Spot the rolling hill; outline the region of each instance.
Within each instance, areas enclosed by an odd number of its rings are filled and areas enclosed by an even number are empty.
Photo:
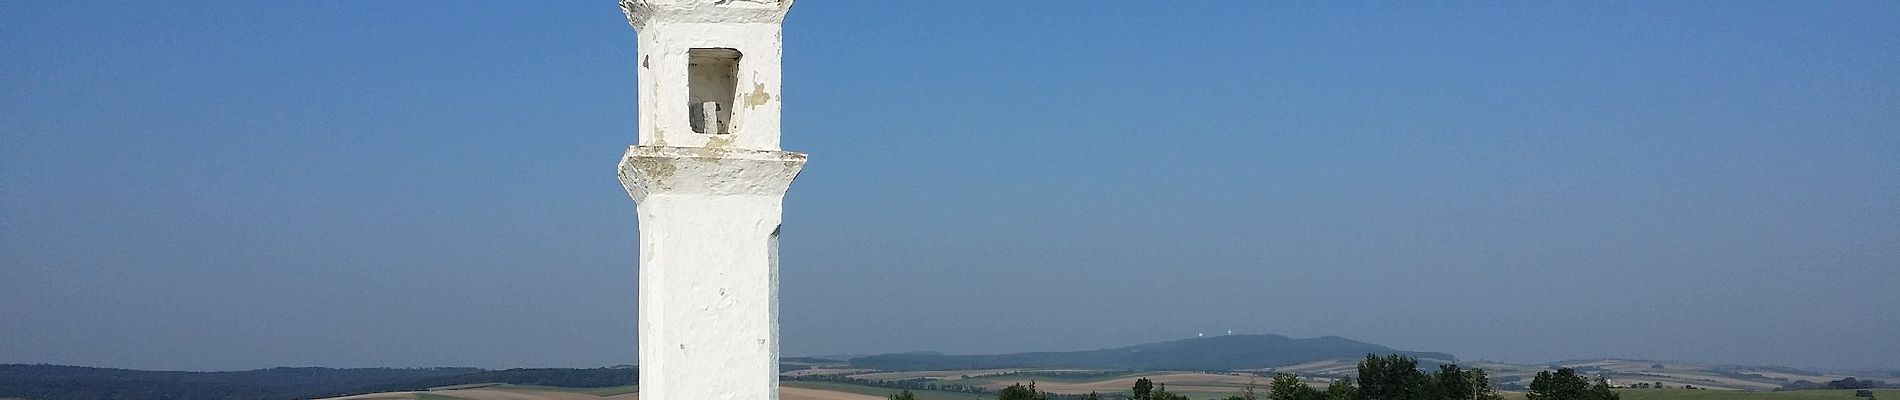
[[[440,386],[480,383],[500,383],[588,388],[629,385],[634,383],[636,370],[630,367],[581,369],[566,368],[490,370],[471,368],[360,368],[348,369],[304,367],[222,372],[151,371],[50,365],[0,364],[0,398],[20,398],[36,400],[232,400],[317,398],[350,394],[423,389]]]
[[[1220,371],[1277,367],[1324,360],[1357,359],[1369,354],[1403,354],[1428,362],[1449,362],[1457,360],[1450,354],[1430,352],[1402,351],[1379,345],[1332,336],[1302,339],[1270,334],[1266,335],[1234,335],[1194,338],[1098,350],[1061,352],[1039,352],[987,355],[949,355],[929,352],[886,354],[849,359],[851,367],[892,371],[989,369],[998,368],[1087,368],[1091,369]]]

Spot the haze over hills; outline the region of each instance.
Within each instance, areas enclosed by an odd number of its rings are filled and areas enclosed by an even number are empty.
[[[217,372],[155,371],[49,365],[0,364],[0,399],[17,398],[37,400],[170,400],[302,399],[352,394],[423,389],[449,385],[493,383],[570,387],[607,387],[632,384],[638,371],[628,367],[581,369],[561,368],[493,370],[470,368],[361,368],[283,367],[245,371]]]
[[[1125,389],[1133,378],[1147,376],[1176,388],[1211,395],[1236,391],[1249,382],[1284,371],[1319,380],[1354,375],[1356,363],[1368,354],[1400,354],[1418,358],[1422,369],[1453,362],[1490,372],[1494,386],[1516,391],[1536,373],[1561,366],[1617,382],[1686,385],[1710,389],[1769,390],[1858,376],[1862,379],[1900,379],[1900,371],[1810,371],[1781,367],[1740,366],[1616,359],[1559,361],[1548,364],[1517,364],[1459,360],[1451,354],[1403,350],[1332,336],[1302,339],[1270,334],[1194,338],[1098,350],[977,355],[949,355],[927,352],[874,355],[841,360],[818,357],[788,357],[781,359],[781,380],[839,390],[849,389],[878,396],[895,388],[924,385],[995,390],[1023,380],[1046,380],[1045,390],[1072,394]],[[367,398],[417,398],[409,392],[469,384],[499,395],[516,396],[515,391],[546,387],[581,388],[587,393],[535,392],[546,396],[631,398],[637,371],[631,366],[585,369],[561,368],[489,370],[469,368],[359,368],[278,368],[233,372],[172,372],[44,365],[0,364],[0,397],[46,400],[140,399],[192,399],[197,400],[286,399],[385,393]],[[517,385],[515,390],[485,385]]]
[[[1332,336],[1298,339],[1276,334],[1232,335],[1194,338],[1109,349],[1061,352],[1038,352],[986,355],[948,355],[931,352],[887,354],[854,358],[849,361],[853,367],[894,371],[1017,368],[1081,368],[1135,370],[1234,370],[1276,367],[1325,360],[1361,358],[1367,354],[1400,354],[1414,357],[1428,363],[1457,361],[1451,354],[1432,352],[1402,351],[1379,345]]]

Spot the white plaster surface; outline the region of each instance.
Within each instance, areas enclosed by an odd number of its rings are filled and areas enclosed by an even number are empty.
[[[639,34],[638,72],[640,124],[639,145],[659,146],[736,148],[768,150],[779,150],[782,29],[781,23],[792,2],[760,0],[624,0],[620,3]],[[715,135],[695,132],[692,128],[689,76],[689,49],[716,48],[737,50],[740,54],[728,131],[730,135]]]
[[[621,181],[638,205],[640,239],[639,306],[639,370],[642,399],[674,400],[701,399],[777,399],[778,347],[777,240],[783,195],[804,164],[803,154],[773,151],[631,146],[621,165]]]
[[[640,125],[638,144],[628,149],[620,164],[620,180],[638,207],[640,250],[638,301],[640,397],[647,400],[776,400],[778,396],[778,279],[777,242],[784,195],[806,162],[803,154],[779,151],[779,97],[780,24],[791,0],[622,0],[622,6],[640,36],[638,68]],[[694,99],[690,84],[719,79],[689,81],[689,52],[693,49],[732,49],[740,52],[734,90],[700,90]],[[728,94],[731,116],[714,132],[694,132],[691,111]]]

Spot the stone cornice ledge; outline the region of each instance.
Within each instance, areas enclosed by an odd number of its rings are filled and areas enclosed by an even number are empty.
[[[630,196],[638,203],[651,194],[672,194],[726,196],[783,196],[806,162],[806,154],[784,151],[690,147],[630,146],[619,166],[620,180]]]
[[[781,24],[794,0],[621,0],[620,5],[629,22],[634,28],[639,29],[654,23],[758,23]]]

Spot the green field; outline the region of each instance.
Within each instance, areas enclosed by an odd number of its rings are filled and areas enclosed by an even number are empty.
[[[864,386],[834,382],[810,381],[781,381],[781,386],[824,390],[879,396],[886,396],[899,393],[902,389],[896,389]],[[991,400],[995,397],[970,393],[943,391],[921,390],[913,390],[912,393],[920,400]]]
[[[1855,390],[1811,390],[1754,392],[1711,390],[1660,389],[1624,389],[1619,391],[1622,400],[1857,400],[1862,398],[1854,397]],[[1900,400],[1900,390],[1892,389],[1874,390],[1876,400]]]
[[[1807,390],[1756,392],[1727,390],[1649,389],[1616,389],[1622,400],[1864,400],[1853,396],[1855,390]],[[1875,389],[1875,400],[1900,400],[1900,389]],[[1500,392],[1506,400],[1526,400],[1525,392]]]
[[[1808,390],[1759,392],[1724,390],[1649,389],[1616,389],[1622,400],[1866,400],[1853,396],[1855,390]],[[1873,400],[1900,400],[1900,389],[1874,389],[1875,396]],[[1507,400],[1526,400],[1525,392],[1499,392]]]
[[[1228,397],[1238,395],[1239,391],[1231,392],[1178,392],[1170,390],[1170,392],[1186,396],[1191,399],[1204,400],[1218,400],[1228,398]],[[1264,398],[1266,391],[1263,389],[1258,393]]]

